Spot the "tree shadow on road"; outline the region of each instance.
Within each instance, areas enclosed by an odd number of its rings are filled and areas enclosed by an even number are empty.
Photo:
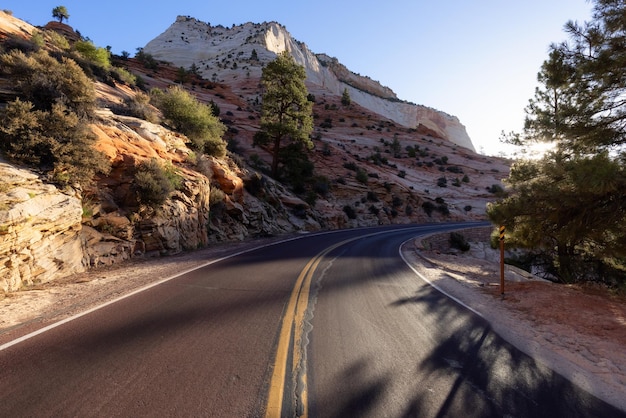
[[[581,389],[560,375],[517,349],[495,333],[486,320],[454,302],[429,286],[423,286],[414,296],[396,301],[391,306],[398,308],[419,307],[426,310],[432,319],[447,328],[427,357],[419,361],[416,368],[417,389],[415,395],[402,416],[407,418],[428,416],[445,417],[499,417],[506,416],[535,417],[557,417],[626,416],[624,412],[620,411]],[[443,400],[433,404],[432,392],[422,389],[433,386],[439,387]],[[436,383],[451,380],[453,384],[441,386]]]

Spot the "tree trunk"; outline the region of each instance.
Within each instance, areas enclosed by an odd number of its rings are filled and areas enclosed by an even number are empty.
[[[271,168],[272,177],[275,179],[279,179],[278,178],[279,154],[281,138],[279,137],[274,139],[273,156]]]
[[[576,281],[576,278],[574,274],[573,258],[570,247],[566,244],[559,243],[557,246],[557,251],[558,273],[561,280],[566,283],[572,283]]]

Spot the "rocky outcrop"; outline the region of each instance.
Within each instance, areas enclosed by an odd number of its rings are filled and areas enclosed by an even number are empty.
[[[297,230],[320,230],[320,225],[311,214],[312,210],[306,203],[292,195],[281,185],[252,173],[244,171],[230,160],[205,156],[195,157],[187,147],[185,138],[161,126],[131,117],[116,115],[104,110],[99,113],[102,120],[91,127],[98,137],[96,147],[108,156],[112,165],[112,173],[99,181],[90,216],[84,222],[86,226],[82,236],[86,244],[87,266],[94,267],[121,262],[133,257],[169,255],[206,246],[210,243],[245,239],[249,237],[271,235]],[[180,185],[163,204],[156,208],[147,208],[138,205],[133,187],[133,177],[136,165],[148,159],[155,159],[165,166],[173,166],[181,180]],[[246,183],[263,182],[264,186],[253,190],[258,196],[246,191]]]
[[[380,98],[399,101],[396,95],[389,87],[384,86],[368,77],[355,74],[342,64],[335,57],[331,57],[325,54],[316,54],[316,57],[323,66],[328,68],[337,78],[340,81],[359,90]]]
[[[0,178],[2,178],[0,193],[0,289],[6,292],[13,291],[32,284],[47,282],[61,275],[67,275],[84,270],[82,244],[80,236],[82,208],[80,198],[63,193],[53,186],[42,182],[37,176],[29,171],[17,168],[4,162],[0,162]]]
[[[210,207],[210,181],[205,174],[181,166],[174,169],[181,179],[180,184],[165,203],[157,208],[143,208],[139,206],[133,185],[135,169],[138,164],[149,159],[154,159],[164,167],[182,163],[192,158],[184,137],[158,125],[137,118],[115,115],[106,111],[100,111],[101,122],[93,125],[92,129],[98,138],[96,148],[105,153],[111,161],[112,171],[110,175],[100,180],[93,199],[98,203],[93,206],[91,216],[85,222],[91,229],[88,235],[87,256],[90,267],[115,263],[138,255],[167,255],[204,246],[208,244],[207,229]]]

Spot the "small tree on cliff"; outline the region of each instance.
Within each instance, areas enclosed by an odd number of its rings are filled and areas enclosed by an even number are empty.
[[[69,14],[65,6],[58,6],[52,9],[52,16],[57,19],[58,19],[60,23],[62,23],[64,19],[68,20],[70,15]]]
[[[285,51],[279,55],[263,69],[261,81],[264,89],[261,120],[261,130],[254,138],[254,145],[268,145],[273,158],[271,168],[272,177],[278,177],[282,154],[282,147],[287,144],[301,143],[305,149],[311,149],[313,144],[309,136],[313,128],[312,103],[306,99],[308,92],[305,85],[306,72],[302,66],[298,65],[290,54]]]
[[[343,92],[341,101],[342,105],[346,106],[350,106],[351,102],[351,98],[347,88],[345,88]]]

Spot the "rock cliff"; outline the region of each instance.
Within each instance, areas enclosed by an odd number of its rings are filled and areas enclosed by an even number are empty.
[[[244,73],[246,77],[258,78],[263,65],[272,60],[278,52],[289,51],[298,63],[306,67],[308,87],[313,92],[340,95],[347,89],[353,101],[367,109],[409,128],[415,128],[421,125],[426,126],[441,138],[468,149],[476,151],[464,127],[456,117],[428,107],[401,101],[392,90],[369,78],[351,72],[336,59],[323,54],[313,54],[305,44],[294,39],[285,27],[275,22],[258,24],[248,23],[230,28],[209,25],[191,17],[179,16],[169,28],[146,45],[142,50],[156,58],[187,69],[195,66],[204,78],[231,84]]]
[[[80,236],[82,208],[80,198],[63,193],[52,185],[43,183],[38,176],[31,172],[0,161],[0,238],[0,288],[4,291],[12,291],[22,287],[51,280],[61,274],[70,274],[84,270],[82,241]]]

